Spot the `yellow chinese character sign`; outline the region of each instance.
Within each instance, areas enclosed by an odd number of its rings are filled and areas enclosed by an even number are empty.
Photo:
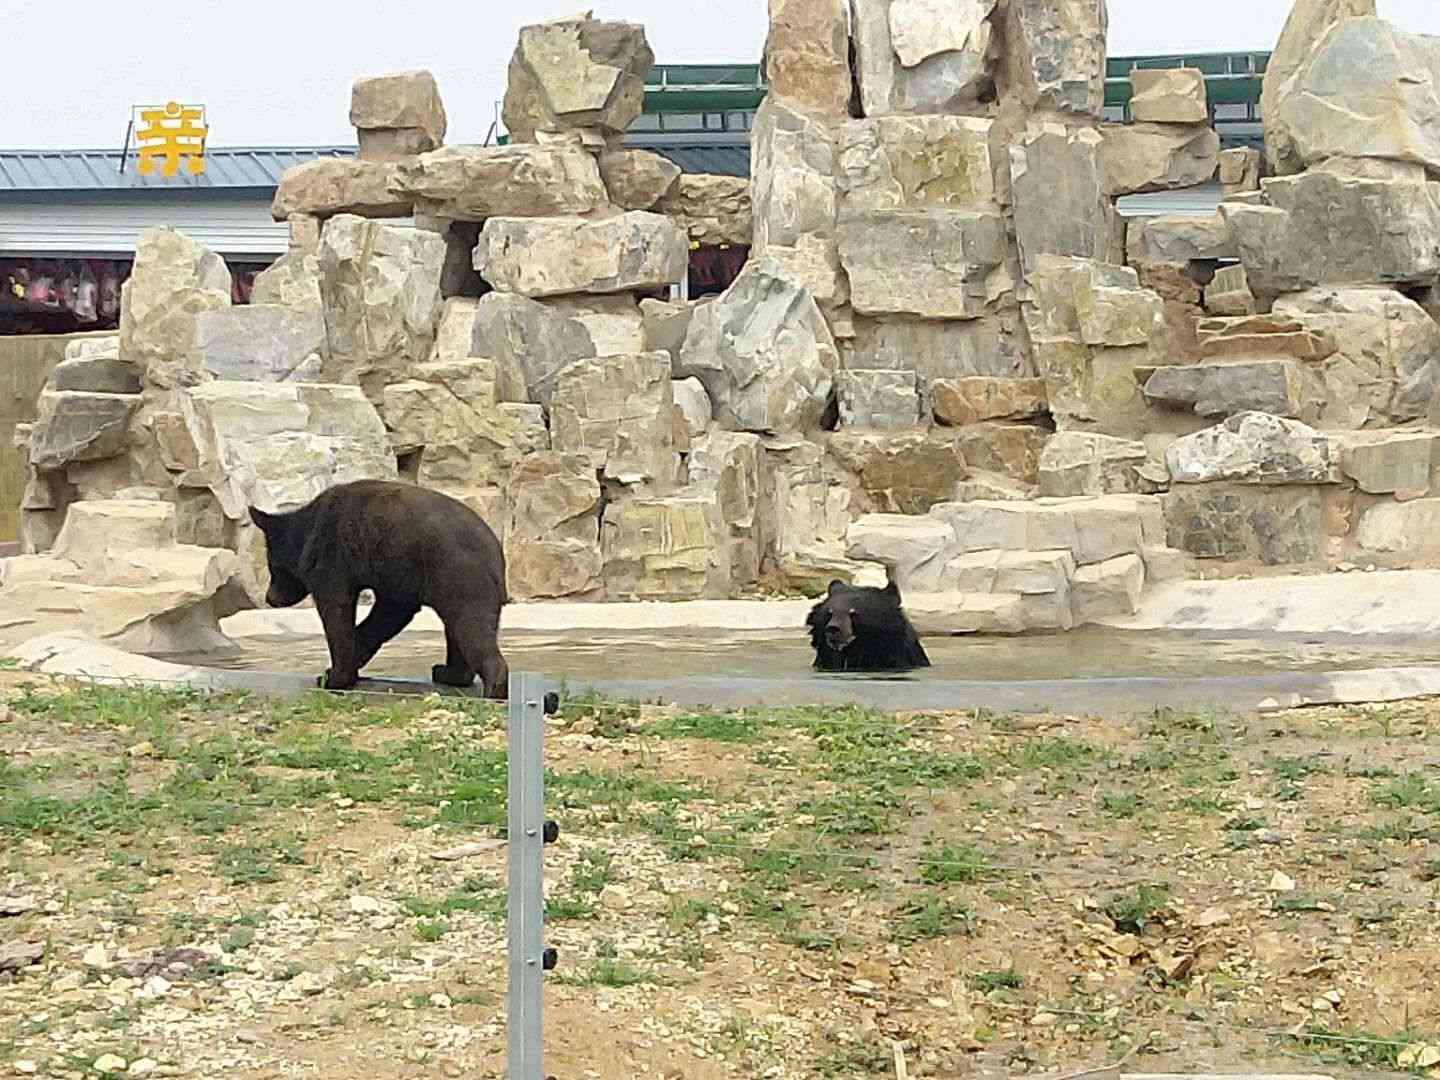
[[[153,173],[158,158],[161,173],[168,178],[175,175],[183,158],[190,174],[199,175],[205,171],[204,149],[208,128],[203,120],[204,107],[183,106],[171,100],[164,107],[140,108],[142,125],[137,132],[138,157],[137,170],[141,175]]]

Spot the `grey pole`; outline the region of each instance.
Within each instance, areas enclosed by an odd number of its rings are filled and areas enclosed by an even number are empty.
[[[543,741],[544,715],[543,680],[534,673],[512,673],[509,680],[507,879],[508,980],[507,1007],[508,1080],[542,1080],[542,987],[544,964],[543,923],[543,848],[545,841],[543,786]]]

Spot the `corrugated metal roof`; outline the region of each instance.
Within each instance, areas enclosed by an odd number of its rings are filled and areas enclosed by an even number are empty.
[[[1222,200],[1222,193],[1219,183],[1213,182],[1175,190],[1124,196],[1116,200],[1116,209],[1124,217],[1174,216],[1209,216],[1216,213]]]
[[[119,150],[0,150],[0,192],[82,192],[129,191],[138,189],[193,190],[274,189],[286,168],[323,157],[354,157],[356,147],[325,146],[321,147],[255,147],[209,148],[206,152],[206,171],[193,177],[182,170],[170,179],[156,173],[144,177],[136,172],[136,150],[130,150],[124,173],[119,171],[121,156]]]
[[[750,151],[748,146],[688,145],[668,143],[664,145],[647,146],[645,140],[638,139],[634,141],[627,140],[626,145],[649,149],[671,161],[687,174],[709,174],[742,177],[748,177],[750,173]]]

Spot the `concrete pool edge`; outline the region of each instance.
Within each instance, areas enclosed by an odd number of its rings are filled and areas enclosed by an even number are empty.
[[[1399,666],[1345,671],[1293,672],[1240,676],[1093,678],[990,681],[927,679],[923,677],[798,679],[784,678],[584,679],[571,682],[572,691],[594,690],[606,697],[720,707],[860,704],[892,711],[988,709],[1009,712],[1134,713],[1162,707],[1252,712],[1311,706],[1392,702],[1440,695],[1440,666]],[[183,686],[203,690],[226,690],[295,695],[315,689],[314,674],[234,670],[176,664],[123,652],[75,632],[35,638],[10,652],[24,671],[115,685]],[[394,679],[365,679],[359,688],[366,693],[440,693],[428,682]]]

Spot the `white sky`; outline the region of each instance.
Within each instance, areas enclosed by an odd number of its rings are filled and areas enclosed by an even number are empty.
[[[0,112],[0,148],[119,148],[132,105],[176,100],[207,105],[212,146],[354,144],[348,117],[350,83],[356,75],[423,67],[435,73],[449,115],[449,143],[482,141],[504,92],[506,68],[520,25],[581,11],[585,0],[443,0],[439,4],[397,0],[142,0],[137,3],[85,0],[49,4],[27,0],[0,0],[0,65],[8,92],[7,108]],[[1109,0],[1111,54],[1272,48],[1291,3],[1287,0]],[[755,62],[764,39],[766,0],[591,0],[595,16],[643,22],[659,62]],[[1379,0],[1380,13],[1407,30],[1440,35],[1440,0]]]

